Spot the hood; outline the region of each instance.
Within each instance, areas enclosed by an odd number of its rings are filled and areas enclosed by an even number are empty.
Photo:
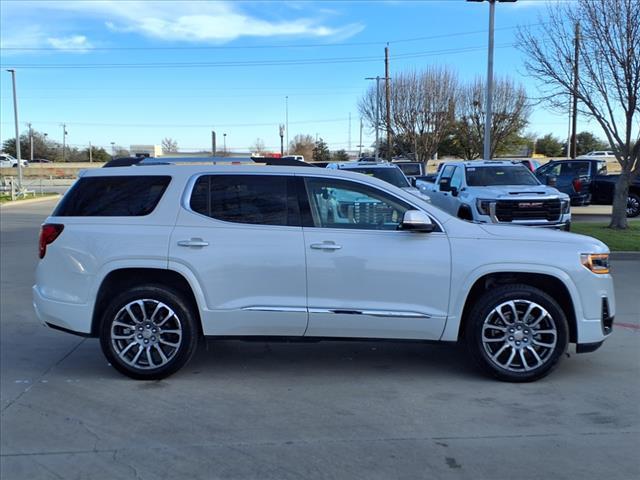
[[[509,225],[483,224],[476,225],[487,234],[493,237],[498,237],[504,240],[523,240],[544,243],[561,243],[575,246],[580,248],[583,253],[608,253],[609,249],[604,243],[592,237],[553,229],[541,228],[526,226]]]
[[[502,200],[507,199],[514,200],[521,199],[527,199],[552,196],[564,199],[569,199],[568,195],[560,192],[555,188],[544,185],[529,185],[525,186],[521,185],[505,186],[469,187],[466,189],[474,192],[477,198],[498,199]]]
[[[403,190],[419,198],[424,201],[431,203],[431,200],[429,196],[421,192],[421,190],[415,187],[401,187],[402,189]]]

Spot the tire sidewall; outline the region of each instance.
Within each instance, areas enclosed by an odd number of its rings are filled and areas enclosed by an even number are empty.
[[[156,285],[145,285],[132,288],[116,296],[112,302],[106,307],[102,316],[100,328],[100,341],[103,352],[110,363],[116,370],[134,379],[147,380],[156,380],[164,378],[174,373],[187,363],[195,351],[198,338],[198,330],[191,307],[181,294],[175,290],[167,287]],[[176,313],[181,322],[182,334],[181,344],[176,354],[166,365],[153,369],[136,369],[121,361],[114,349],[111,340],[111,326],[117,314],[124,305],[139,299],[154,299],[166,304]]]
[[[515,382],[526,382],[536,380],[543,377],[553,370],[568,348],[568,325],[565,313],[555,300],[547,294],[538,289],[525,285],[515,285],[497,288],[484,294],[472,309],[468,321],[465,338],[469,352],[480,367],[487,373],[501,380]],[[527,300],[537,303],[547,310],[555,322],[557,333],[557,341],[555,349],[544,364],[528,372],[512,372],[495,365],[486,352],[482,340],[482,327],[486,318],[495,307],[502,303],[517,299]]]

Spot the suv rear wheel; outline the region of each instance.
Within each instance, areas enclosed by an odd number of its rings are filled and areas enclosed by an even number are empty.
[[[628,194],[626,211],[627,217],[633,218],[640,215],[640,195],[631,192]]]
[[[508,285],[488,291],[479,299],[471,311],[466,328],[465,340],[470,354],[483,370],[493,376],[505,381],[520,382],[532,381],[547,375],[556,365],[567,348],[568,340],[568,327],[565,314],[554,299],[539,289],[526,285]]]
[[[105,310],[102,319],[100,337],[102,350],[109,361],[118,371],[134,379],[151,380],[162,379],[174,373],[187,363],[193,354],[197,345],[198,329],[190,306],[180,293],[170,288],[158,285],[145,285],[134,287],[118,295]]]

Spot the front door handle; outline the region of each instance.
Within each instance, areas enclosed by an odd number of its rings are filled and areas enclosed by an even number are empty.
[[[315,243],[310,245],[311,249],[330,250],[338,250],[342,248],[341,246],[331,242],[323,242],[321,243]]]
[[[205,247],[209,245],[209,243],[200,238],[192,238],[188,240],[182,240],[177,242],[178,246],[189,247]]]

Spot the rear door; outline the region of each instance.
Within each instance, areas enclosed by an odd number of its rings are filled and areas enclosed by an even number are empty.
[[[269,335],[296,336],[303,335],[307,325],[305,256],[302,229],[293,176],[270,174],[211,174],[192,179],[193,187],[188,189],[170,242],[169,253],[169,267],[184,272],[201,287],[206,304],[201,306],[203,327],[205,335]]]

